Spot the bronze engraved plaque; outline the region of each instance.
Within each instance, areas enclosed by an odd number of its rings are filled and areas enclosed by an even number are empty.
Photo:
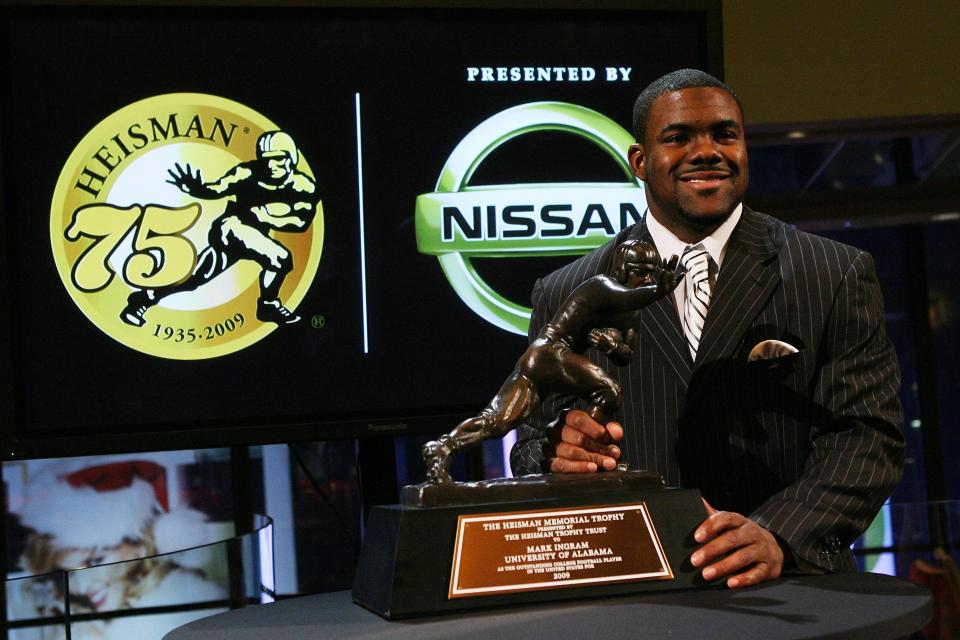
[[[461,598],[515,592],[586,586],[593,584],[673,579],[673,574],[645,503],[638,503],[459,516],[456,536],[448,598]]]

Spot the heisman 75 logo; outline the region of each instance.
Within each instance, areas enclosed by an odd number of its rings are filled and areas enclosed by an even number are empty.
[[[224,98],[200,94],[172,94],[149,98],[123,108],[102,121],[77,146],[60,175],[51,209],[51,239],[57,268],[72,299],[95,325],[119,342],[144,353],[176,359],[210,358],[237,351],[256,342],[279,326],[299,321],[296,311],[317,271],[323,242],[322,206],[312,171],[292,137],[257,112]]]

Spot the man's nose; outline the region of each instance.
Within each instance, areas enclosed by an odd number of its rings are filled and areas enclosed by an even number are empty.
[[[713,138],[707,135],[696,136],[693,142],[693,146],[690,161],[696,163],[713,163],[721,160],[721,155]]]

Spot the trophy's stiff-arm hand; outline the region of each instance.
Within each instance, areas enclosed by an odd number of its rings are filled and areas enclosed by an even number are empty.
[[[665,295],[673,291],[686,274],[686,270],[684,266],[679,263],[679,256],[673,255],[668,262],[661,261],[658,280],[659,290],[661,294]]]
[[[685,271],[685,269],[679,264],[680,258],[677,254],[673,254],[669,260],[661,260],[660,267],[665,270],[672,271],[678,271],[678,266]]]
[[[623,428],[619,423],[611,422],[606,425],[599,424],[582,410],[574,409],[566,414],[564,424],[551,430],[552,454],[549,468],[551,472],[564,473],[591,473],[602,469],[611,470],[616,468],[621,451],[615,443],[622,439],[624,434]]]

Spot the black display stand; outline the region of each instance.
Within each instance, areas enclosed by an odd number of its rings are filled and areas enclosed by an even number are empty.
[[[922,628],[932,617],[931,593],[916,585],[884,575],[855,573],[783,578],[747,589],[703,588],[664,593],[646,593],[569,602],[521,606],[394,621],[387,620],[351,603],[349,591],[317,595],[232,611],[190,623],[168,634],[163,640],[312,640],[323,637],[345,640],[449,640],[487,640],[494,638],[505,640],[578,640],[597,637],[607,640],[634,640],[638,638],[709,638],[713,640],[741,640],[748,638],[787,640],[841,639],[846,640],[890,640],[907,637]]]

